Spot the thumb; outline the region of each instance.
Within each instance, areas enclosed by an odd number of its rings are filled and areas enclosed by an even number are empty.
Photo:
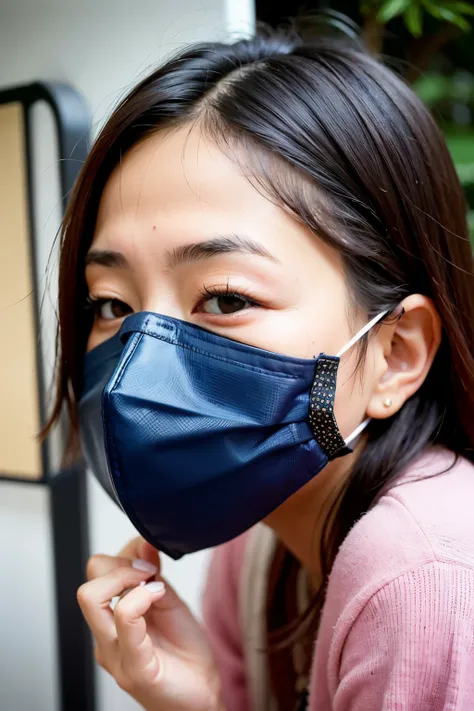
[[[207,650],[207,641],[203,629],[188,607],[181,599],[166,580],[157,576],[157,580],[162,580],[165,584],[165,594],[152,604],[147,614],[148,619],[170,643],[178,647],[183,648],[190,652],[201,654]]]

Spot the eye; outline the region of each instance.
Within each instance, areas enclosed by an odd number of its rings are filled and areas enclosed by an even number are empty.
[[[212,293],[206,289],[206,296],[202,302],[201,310],[206,313],[217,315],[230,315],[257,305],[255,301],[241,294],[229,292],[230,291]]]
[[[132,308],[125,303],[117,299],[95,299],[89,296],[89,305],[93,308],[96,318],[105,321],[111,321],[117,319],[121,319],[132,313]]]

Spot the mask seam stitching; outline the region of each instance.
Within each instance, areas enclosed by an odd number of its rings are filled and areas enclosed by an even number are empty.
[[[112,474],[121,482],[121,489],[123,485],[121,479],[119,469],[115,432],[110,420],[105,411],[105,407],[102,407],[102,414],[104,422],[104,429],[107,428],[107,432],[106,443],[110,444],[112,448],[110,465],[112,470]],[[124,362],[117,373],[113,387],[105,392],[104,395],[108,400],[111,394],[115,389],[122,376],[125,369],[136,350],[143,337],[142,332]],[[125,512],[139,532],[146,532],[147,536],[151,536],[147,528],[141,525],[134,508],[128,501]],[[123,496],[118,496],[122,507],[124,506],[122,502]],[[117,488],[112,477],[112,483],[115,489]]]
[[[180,322],[180,328],[189,328],[195,339],[202,339],[208,343],[212,343],[212,338],[215,337],[231,342],[232,346],[227,346],[241,352],[247,347],[255,348],[256,351],[262,351],[257,347],[253,347],[238,341],[234,341],[218,334],[209,332],[194,324],[189,322]],[[292,356],[286,356],[283,354],[274,353],[263,350],[265,357],[278,364],[287,362],[289,359],[293,360],[296,367],[305,367],[310,365],[317,357],[309,358],[300,358]],[[164,337],[148,330],[148,326],[153,319],[152,316],[147,316],[143,327],[126,329],[127,333],[142,332],[164,341]],[[159,325],[160,328],[170,332],[172,334],[178,330],[175,325],[162,321]],[[133,319],[138,313],[127,318]],[[182,343],[174,343],[181,346]],[[205,356],[209,354],[204,351]],[[290,375],[288,377],[299,377]],[[327,356],[335,358],[336,356]]]
[[[264,374],[270,374],[283,379],[300,380],[304,380],[305,376],[294,375],[271,370],[248,364],[244,364],[236,360],[215,355],[190,345],[180,343],[176,338],[168,339],[152,332],[145,328],[139,330],[142,335],[147,335],[163,342],[180,347],[221,362],[230,363],[242,368],[247,369]],[[314,367],[316,364],[316,359],[314,359]],[[309,362],[313,365],[313,360]]]

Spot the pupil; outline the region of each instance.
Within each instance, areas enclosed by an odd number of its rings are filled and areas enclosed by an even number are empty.
[[[241,310],[245,307],[245,303],[243,299],[230,295],[228,296],[223,296],[219,297],[218,302],[219,308],[222,313],[225,314],[233,313],[237,311]]]
[[[113,300],[111,304],[111,310],[115,318],[120,318],[125,314],[126,310],[126,308],[124,304],[118,300]]]

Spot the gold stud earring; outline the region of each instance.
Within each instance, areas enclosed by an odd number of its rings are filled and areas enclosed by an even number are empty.
[[[391,399],[387,397],[383,402],[383,406],[386,408],[390,408],[392,405],[392,401]]]

